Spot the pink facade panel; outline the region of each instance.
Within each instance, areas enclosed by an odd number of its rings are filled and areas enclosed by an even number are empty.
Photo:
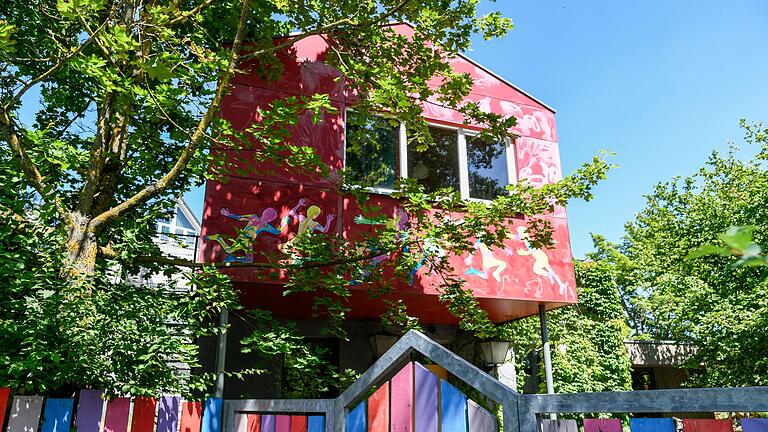
[[[291,131],[290,144],[313,148],[332,174],[327,178],[309,170],[283,170],[270,163],[255,161],[254,145],[242,150],[223,150],[233,175],[223,182],[209,181],[206,190],[200,257],[205,262],[259,262],[278,259],[296,236],[307,231],[336,234],[351,241],[358,240],[376,227],[361,221],[362,212],[355,200],[341,191],[337,174],[344,166],[344,109],[355,101],[345,93],[344,81],[336,70],[325,64],[325,45],[321,37],[309,37],[281,55],[281,67],[273,71],[278,80],[268,81],[252,72],[238,76],[233,91],[225,98],[221,115],[239,129],[261,122],[262,114],[272,101],[296,95],[329,94],[338,112],[326,113],[321,122],[313,123],[309,113],[303,114]],[[575,283],[565,209],[558,208],[545,218],[553,225],[555,246],[547,249],[535,249],[530,246],[521,219],[509,219],[515,229],[503,248],[489,248],[479,242],[472,253],[449,258],[456,269],[496,322],[517,318],[536,310],[536,303],[564,304],[576,302]],[[554,115],[549,108],[464,57],[457,57],[450,62],[458,72],[470,73],[476,82],[468,99],[478,102],[484,110],[516,116],[515,159],[518,177],[539,186],[562,179]],[[405,299],[411,313],[445,322],[447,310],[437,300],[439,278],[429,272],[424,260],[416,260],[419,264],[412,269],[411,280],[395,284],[395,295]],[[244,296],[249,296],[248,291],[267,285],[275,287],[274,293],[264,290],[252,298],[280,315],[280,286],[285,276],[251,268],[230,268],[225,270],[239,286]],[[430,103],[424,103],[424,116],[428,121],[462,127],[463,118],[455,111]],[[380,213],[396,223],[398,219],[409,221],[398,201],[385,195],[370,194],[369,203],[380,206]],[[379,306],[355,293],[349,301],[350,317],[370,318],[379,312]],[[371,266],[383,265],[394,256],[384,255],[370,261]],[[365,292],[366,286],[357,286],[354,275],[348,275],[353,291]],[[397,31],[408,35],[413,29],[398,24]]]

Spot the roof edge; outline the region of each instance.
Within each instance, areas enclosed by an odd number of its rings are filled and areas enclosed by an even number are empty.
[[[472,58],[467,55],[463,53],[459,53],[458,56],[471,63],[475,66],[481,69],[495,78],[501,81],[511,87],[520,92],[553,113],[553,115],[557,111],[552,107],[511,82],[498,74],[487,67],[481,64]]]

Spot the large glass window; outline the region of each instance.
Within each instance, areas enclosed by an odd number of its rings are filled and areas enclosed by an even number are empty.
[[[366,117],[353,111],[348,111],[346,123],[346,155],[345,166],[350,179],[368,186],[386,189],[393,189],[396,179],[400,176],[399,169],[399,124],[396,120],[378,116]]]
[[[458,191],[460,190],[459,164],[458,153],[458,130],[435,127],[428,127],[434,143],[424,151],[418,151],[412,146],[408,147],[407,161],[409,178],[414,178],[425,187],[426,192],[433,192],[442,188],[451,187]]]
[[[471,198],[491,200],[498,196],[507,194],[505,187],[509,184],[505,143],[485,140],[477,136],[466,136],[468,171],[469,197]]]
[[[483,139],[465,130],[436,126],[428,126],[434,143],[422,151],[417,151],[415,146],[405,145],[406,135],[400,122],[392,118],[381,116],[365,116],[351,110],[346,112],[346,144],[345,165],[348,177],[353,182],[384,191],[393,190],[397,179],[401,176],[416,179],[429,193],[448,187],[459,191],[464,198],[491,200],[501,195],[507,194],[506,187],[514,177],[514,160],[512,154],[508,154],[507,142]]]

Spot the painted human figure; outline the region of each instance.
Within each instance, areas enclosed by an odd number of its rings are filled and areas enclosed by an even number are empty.
[[[318,231],[322,233],[329,233],[331,224],[335,217],[335,215],[331,213],[327,214],[325,225],[322,225],[315,220],[320,214],[322,211],[319,206],[313,205],[306,210],[306,216],[302,215],[298,215],[299,224],[296,235],[291,239],[283,243],[278,246],[279,250],[285,253],[289,253],[292,246],[297,239],[302,235],[309,232]]]
[[[383,221],[367,218],[361,215],[356,216],[354,220],[356,224],[365,225],[383,225],[390,229],[395,229],[401,233],[401,240],[407,239],[407,225],[409,218],[407,213],[404,209],[397,207],[393,213],[393,217]],[[390,255],[389,252],[373,257],[362,273],[359,277],[351,281],[351,285],[359,285],[363,278],[370,276],[372,269],[387,259]],[[366,247],[358,248],[358,253],[362,253],[366,251],[375,252],[378,250],[378,245],[373,244]]]
[[[489,275],[490,270],[495,269],[492,274],[492,275],[496,281],[501,282],[501,273],[507,268],[507,262],[495,257],[492,250],[485,244],[478,240],[474,244],[475,251],[479,252],[482,259],[481,270],[472,267],[472,264],[475,252],[472,252],[465,258],[464,263],[470,268],[464,273],[470,275],[474,275],[487,280]]]
[[[565,295],[569,292],[567,283],[564,283],[552,268],[549,262],[549,258],[543,250],[532,247],[529,241],[530,238],[525,227],[521,226],[517,228],[517,234],[512,237],[525,243],[525,249],[518,249],[517,254],[521,256],[531,256],[534,260],[532,268],[533,273],[542,276],[547,277],[551,284],[558,284],[560,295]],[[507,248],[505,251],[508,255],[512,255],[512,251]]]
[[[220,234],[214,234],[206,236],[206,240],[215,241],[220,244],[227,255],[222,262],[235,262],[248,263],[253,262],[253,255],[252,251],[253,243],[258,236],[263,233],[278,235],[285,230],[291,221],[291,217],[298,218],[297,210],[306,204],[306,199],[302,198],[297,203],[289,212],[287,216],[283,217],[280,226],[276,227],[271,223],[276,220],[278,216],[277,211],[273,208],[269,207],[263,210],[261,214],[239,214],[233,213],[226,207],[220,209],[220,215],[239,221],[248,223],[228,245],[225,238]],[[234,255],[238,252],[244,252],[243,256]]]
[[[446,251],[441,247],[431,238],[426,238],[423,243],[423,249],[424,253],[422,257],[411,270],[409,273],[410,279],[410,285],[414,284],[415,275],[426,262],[432,257],[440,258],[446,255]]]

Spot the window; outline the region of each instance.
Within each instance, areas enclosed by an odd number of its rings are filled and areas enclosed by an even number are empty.
[[[434,192],[439,189],[449,187],[460,190],[460,176],[458,150],[458,135],[456,130],[436,127],[428,127],[434,142],[424,151],[418,153],[412,146],[408,147],[407,163],[408,167],[408,177],[417,179],[418,182],[424,186],[427,192]]]
[[[431,125],[429,130],[434,142],[424,151],[419,152],[412,146],[406,145],[407,135],[403,124],[391,118],[376,116],[367,119],[351,110],[346,112],[345,166],[349,179],[368,186],[375,191],[392,191],[397,177],[415,178],[429,192],[450,187],[460,192],[464,199],[490,200],[507,193],[506,186],[516,179],[513,147],[507,142],[489,141],[463,129]]]
[[[469,196],[470,198],[491,200],[501,195],[508,194],[505,188],[509,183],[507,162],[506,143],[485,140],[475,136],[466,136]]]
[[[346,118],[346,154],[345,167],[351,179],[357,182],[381,189],[394,189],[395,180],[400,176],[400,153],[399,149],[400,135],[400,124],[396,120],[377,116],[367,119],[353,111],[347,111]]]

